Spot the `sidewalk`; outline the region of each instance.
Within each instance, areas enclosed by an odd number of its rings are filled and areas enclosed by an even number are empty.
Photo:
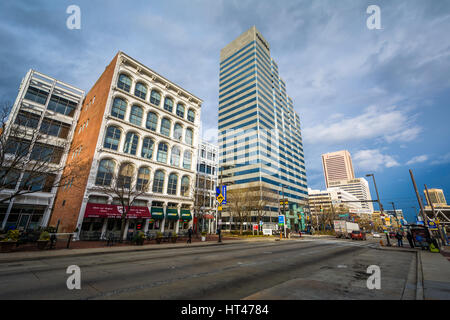
[[[418,251],[418,252],[422,266],[424,298],[426,300],[450,300],[450,263],[443,254],[434,253],[427,251]],[[450,247],[446,246],[441,253],[446,253],[450,252]]]

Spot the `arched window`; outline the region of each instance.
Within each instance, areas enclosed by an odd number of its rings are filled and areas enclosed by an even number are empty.
[[[161,96],[159,92],[155,90],[152,90],[151,93],[150,102],[155,105],[159,106],[161,101]]]
[[[114,117],[124,120],[127,107],[127,103],[122,99],[120,98],[115,98],[113,104],[111,112],[111,115]]]
[[[134,105],[131,110],[129,121],[134,124],[140,126],[141,126],[142,121],[143,111],[141,107]]]
[[[153,153],[154,141],[150,138],[147,137],[143,139],[143,142],[141,154],[142,157],[148,159],[152,159],[153,155]]]
[[[191,152],[188,150],[187,149],[184,153],[183,160],[183,168],[190,170],[191,168]]]
[[[176,114],[180,117],[184,118],[185,110],[185,109],[184,105],[183,105],[179,103],[178,105],[177,103],[177,107]]]
[[[192,129],[188,128],[187,130],[186,128],[185,141],[186,143],[190,145],[194,144],[193,143],[193,133]]]
[[[122,89],[127,92],[129,92],[131,87],[131,79],[127,76],[125,74],[121,74],[119,77],[118,84],[117,83],[118,88]]]
[[[161,126],[160,133],[166,136],[170,136],[171,124],[170,120],[166,118],[163,118],[161,124]]]
[[[126,136],[123,153],[127,153],[132,155],[136,155],[138,142],[139,139],[137,134],[132,132],[128,132],[126,135]]]
[[[138,191],[147,191],[149,186],[150,180],[150,169],[147,167],[141,167],[138,172],[138,177],[137,181],[136,188]]]
[[[104,144],[104,148],[105,148],[111,149],[117,151],[118,149],[119,144],[121,135],[121,131],[118,127],[114,126],[111,126],[107,128]]]
[[[160,142],[158,146],[157,160],[158,162],[167,163],[168,146],[166,143]]]
[[[174,195],[176,195],[177,191],[177,186],[178,176],[174,173],[173,173],[169,175],[169,177],[167,189],[167,194]]]
[[[109,159],[105,159],[100,161],[95,184],[99,186],[109,186],[111,185],[111,181],[115,170],[115,164],[113,160]]]
[[[134,166],[130,163],[125,163],[120,166],[120,168],[117,182],[117,186],[120,188],[130,189],[131,185],[131,182],[134,175]]]
[[[183,128],[182,127],[179,123],[176,123],[174,129],[174,139],[181,141],[182,137]]]
[[[180,165],[180,161],[181,153],[180,149],[176,146],[175,145],[172,149],[171,156],[171,165],[179,167]]]
[[[164,105],[164,109],[170,112],[174,111],[173,110],[173,100],[170,98],[166,97],[165,100]]]
[[[191,109],[189,109],[187,116],[188,121],[193,122],[195,121],[195,112]]]
[[[157,170],[154,176],[153,187],[152,191],[156,193],[162,193],[163,191],[164,182],[165,176],[164,172],[161,170]]]
[[[181,180],[181,191],[180,189],[181,196],[185,196],[185,197],[189,196],[189,194],[190,180],[188,176],[183,176],[183,178]]]
[[[135,89],[135,96],[136,96],[140,98],[145,100],[146,98],[147,91],[147,87],[143,84],[141,83],[137,83]]]
[[[153,112],[149,112],[147,116],[146,127],[146,128],[150,130],[155,131],[157,130],[158,116]]]

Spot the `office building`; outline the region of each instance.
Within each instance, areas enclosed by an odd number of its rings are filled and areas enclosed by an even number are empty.
[[[338,188],[328,188],[325,190],[315,190],[308,188],[309,202],[310,212],[314,215],[323,212],[322,210],[327,211],[333,210],[337,213],[344,214],[349,213],[360,214],[365,212],[361,204],[355,196],[342,189]]]
[[[355,178],[354,171],[350,154],[347,150],[340,151],[324,154],[322,156],[322,161],[325,179],[326,187],[330,187],[330,182],[334,182],[344,180],[351,180]]]
[[[299,115],[294,110],[293,100],[287,95],[286,84],[279,76],[278,67],[270,52],[270,46],[259,31],[253,26],[222,49],[220,55],[219,104],[218,136],[220,169],[219,181],[228,186],[228,194],[231,200],[232,195],[245,190],[253,191],[260,194],[260,199],[265,203],[263,223],[276,223],[279,211],[279,201],[283,195],[289,202],[289,208],[294,210],[307,205],[307,182]],[[224,207],[223,219],[226,224],[229,220],[228,207]],[[256,222],[255,217],[252,212],[252,221]]]
[[[429,207],[431,202],[434,206],[440,207],[439,206],[445,207],[446,205],[447,207],[447,203],[442,189],[430,188],[432,189],[428,189],[429,198],[425,190],[423,190]]]
[[[67,160],[83,159],[89,167],[75,179],[74,183],[82,187],[76,189],[72,187],[60,188],[56,198],[54,210],[50,224],[54,225],[60,219],[60,232],[72,232],[76,229],[80,239],[93,239],[104,238],[106,234],[120,235],[121,200],[111,192],[106,192],[114,183],[115,176],[125,190],[137,190],[138,195],[132,204],[126,219],[126,236],[138,230],[154,232],[177,232],[185,230],[192,224],[193,193],[196,176],[198,133],[202,100],[187,91],[123,52],[118,52],[86,96],[72,143],[73,149],[82,150]]]
[[[366,213],[373,213],[373,205],[371,201],[371,196],[369,186],[367,180],[364,178],[356,178],[349,180],[344,180],[331,182],[329,183],[330,187],[336,187],[346,191],[354,196],[361,201],[361,205],[365,212]]]
[[[62,174],[70,149],[70,142],[74,133],[85,91],[34,70],[29,70],[21,83],[17,97],[2,132],[2,165],[0,197],[4,199],[16,195],[10,200],[6,200],[0,206],[0,222],[2,227],[7,229],[32,230],[46,226],[51,214],[56,193],[61,180]]]
[[[205,231],[209,233],[215,232],[216,228],[217,203],[216,198],[216,188],[218,185],[218,172],[219,154],[218,146],[203,140],[201,140],[198,148],[197,165],[197,172],[194,209],[195,213],[194,220],[194,231]]]

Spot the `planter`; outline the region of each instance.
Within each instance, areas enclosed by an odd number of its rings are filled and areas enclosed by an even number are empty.
[[[143,245],[144,243],[144,239],[140,239],[135,241],[136,245]]]
[[[171,240],[172,243],[176,243],[177,239],[177,237],[172,237]]]
[[[161,243],[162,239],[163,238],[156,238],[156,243],[159,244]]]
[[[39,240],[38,239],[37,244],[38,249],[43,250],[46,248],[49,242],[48,240]]]
[[[0,252],[5,253],[13,251],[13,250],[17,243],[17,241],[1,241],[0,244]]]
[[[206,241],[206,236],[202,236],[201,239],[202,242]]]

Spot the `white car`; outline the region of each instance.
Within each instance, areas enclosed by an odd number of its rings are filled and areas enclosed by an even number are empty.
[[[372,234],[373,238],[381,238],[381,235],[378,233],[374,233]]]

